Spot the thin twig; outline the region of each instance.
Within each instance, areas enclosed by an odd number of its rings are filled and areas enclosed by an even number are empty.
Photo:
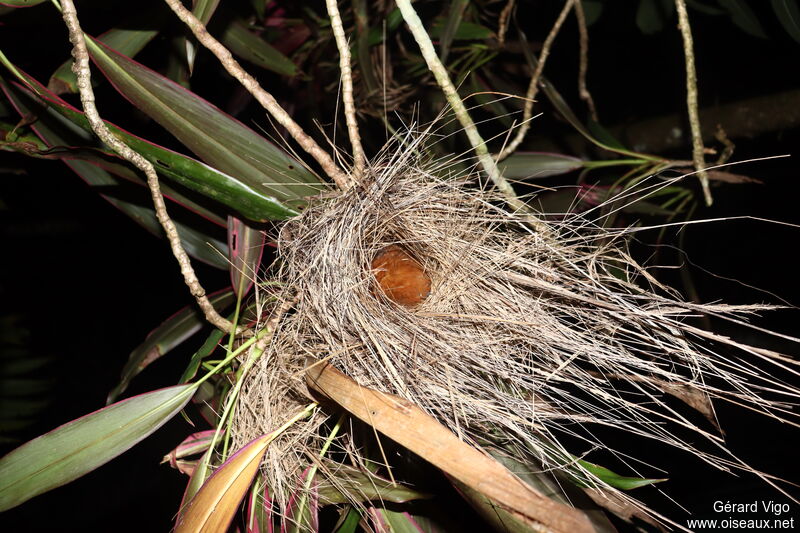
[[[693,41],[685,0],[675,0],[678,15],[679,27],[682,36],[685,58],[688,114],[692,137],[693,155],[694,166],[698,173],[706,204],[710,206],[714,202],[710,192],[708,175],[705,170],[704,149],[698,111],[697,80],[693,47]]]
[[[173,253],[179,264],[186,284],[209,322],[223,331],[241,333],[242,329],[234,326],[230,321],[219,315],[209,300],[193,269],[189,258],[182,245],[176,227],[168,215],[156,172],[152,164],[112,134],[100,117],[95,104],[95,97],[92,89],[89,56],[84,36],[80,26],[73,0],[62,0],[63,16],[73,47],[72,53],[75,60],[72,68],[77,78],[77,84],[86,117],[93,131],[101,140],[118,154],[145,173],[153,201],[157,218],[164,230],[168,239]]]
[[[588,65],[588,58],[589,40],[585,14],[583,8],[582,2],[576,1],[573,5],[578,25],[579,33],[579,42],[580,52],[579,65],[578,88],[580,98],[585,101],[589,109],[591,118],[596,122],[599,122],[594,102],[592,96],[587,87],[586,80]]]
[[[521,144],[530,128],[532,115],[533,106],[538,89],[538,85],[553,43],[573,5],[576,0],[566,0],[564,7],[555,22],[543,44],[541,52],[534,72],[531,78],[525,99],[522,122],[513,140],[502,150],[498,156],[498,160],[502,160],[515,151],[517,147]]]
[[[352,148],[352,153],[354,162],[353,175],[356,181],[360,180],[364,170],[365,160],[356,118],[356,112],[354,100],[350,48],[344,30],[340,13],[338,9],[337,0],[326,0],[326,4],[337,47],[340,55],[340,71],[342,83],[342,97],[344,105],[344,110],[348,133]]]
[[[164,0],[178,17],[192,32],[199,42],[215,55],[229,74],[239,81],[264,109],[268,111],[279,124],[283,126],[300,146],[319,163],[325,173],[343,190],[350,186],[350,179],[336,165],[330,155],[326,152],[308,135],[302,129],[279,104],[271,94],[262,88],[256,79],[242,68],[229,51],[220,42],[210,35],[204,25],[188,10],[181,4],[180,0]]]
[[[515,4],[515,0],[508,0],[507,3],[502,10],[499,16],[497,36],[498,43],[501,47],[504,46],[506,33],[508,28],[508,22],[512,11]]]
[[[530,214],[530,208],[518,198],[512,186],[501,174],[494,159],[488,149],[464,105],[444,66],[439,59],[431,40],[409,0],[397,0],[397,4],[405,21],[409,27],[429,68],[463,128],[475,152],[482,167],[490,179],[501,193],[508,204],[513,210]],[[546,233],[547,229],[540,221],[532,220],[533,224],[538,231]]]

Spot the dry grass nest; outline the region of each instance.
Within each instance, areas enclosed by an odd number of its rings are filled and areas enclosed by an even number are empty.
[[[591,425],[600,424],[667,442],[697,455],[721,468],[747,467],[728,454],[716,432],[692,425],[666,397],[672,394],[713,418],[709,399],[723,398],[792,420],[790,401],[799,391],[756,368],[755,359],[774,364],[781,356],[724,339],[693,326],[687,317],[706,313],[736,321],[766,306],[698,305],[686,302],[658,283],[627,255],[622,232],[606,231],[579,217],[549,223],[551,235],[531,231],[524,217],[513,216],[497,206],[503,205],[470,177],[457,176],[450,163],[427,163],[417,158],[417,145],[391,153],[372,165],[363,183],[333,198],[321,199],[279,230],[279,260],[268,278],[280,301],[296,300],[292,311],[282,317],[267,351],[247,377],[233,427],[236,447],[278,427],[309,403],[302,373],[309,357],[328,361],[362,385],[398,395],[421,407],[469,443],[500,447],[523,463],[565,470],[604,491],[612,490],[576,464],[574,455],[604,445],[592,436]],[[270,447],[262,471],[274,497],[284,504],[324,439],[318,428],[331,413],[319,411],[310,419],[295,425]],[[377,289],[371,261],[388,246],[399,246],[423,268],[431,283],[430,295],[415,307],[400,306]],[[699,449],[674,435],[671,424],[689,427],[707,439],[714,454]],[[558,441],[565,434],[585,440],[583,450],[566,450]],[[358,461],[358,449],[344,434],[341,445]],[[635,473],[640,465],[622,453]]]

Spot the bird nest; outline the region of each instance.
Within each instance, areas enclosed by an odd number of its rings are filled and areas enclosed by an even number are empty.
[[[278,234],[279,265],[268,276],[270,290],[281,302],[294,302],[291,310],[281,317],[266,352],[247,377],[233,427],[236,447],[280,426],[309,404],[303,369],[311,362],[325,360],[362,385],[408,399],[471,444],[502,447],[521,463],[569,471],[571,478],[609,493],[614,490],[579,465],[561,442],[566,434],[586,441],[585,449],[605,446],[584,429],[596,423],[666,442],[723,466],[733,462],[701,451],[674,434],[671,424],[684,424],[666,395],[677,396],[702,410],[710,398],[723,398],[771,412],[778,405],[754,392],[758,383],[789,395],[794,389],[738,362],[729,347],[743,357],[771,360],[771,353],[723,340],[692,325],[688,318],[702,313],[734,319],[764,306],[698,305],[684,301],[658,283],[626,253],[624,232],[609,232],[575,216],[548,224],[549,232],[534,231],[525,215],[515,216],[501,209],[499,199],[479,186],[474,176],[451,175],[448,164],[419,161],[416,145],[394,152],[371,166],[361,183],[336,196],[314,201],[300,216],[285,223]],[[330,413],[320,412],[286,432],[268,449],[262,472],[274,498],[284,504],[324,440],[318,429]],[[717,355],[721,344],[727,342],[726,356]],[[342,446],[357,456],[357,444]],[[695,428],[699,434],[713,440],[706,431]]]

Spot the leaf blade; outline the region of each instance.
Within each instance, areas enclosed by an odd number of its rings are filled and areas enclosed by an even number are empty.
[[[227,528],[257,472],[261,460],[275,435],[268,434],[253,440],[222,465],[206,482],[188,504],[179,518],[176,527],[176,533],[186,533],[199,531],[223,533]]]
[[[0,460],[0,511],[12,508],[35,496],[67,483],[91,471],[124,452],[152,433],[181,410],[191,397],[197,385],[189,384],[161,389],[119,402],[67,423],[15,449]]]
[[[122,371],[120,381],[117,386],[108,393],[107,404],[111,403],[126,390],[132,379],[141,372],[154,361],[170,352],[174,347],[182,343],[201,329],[205,324],[205,319],[193,305],[186,306],[163,322],[147,336],[144,342],[132,351]],[[225,290],[210,296],[210,302],[218,310],[228,306],[234,301],[233,291]]]
[[[302,206],[304,197],[319,194],[324,188],[315,175],[280,149],[211,104],[157,73],[101,44],[89,38],[87,44],[92,58],[115,87],[123,96],[165,128],[202,159],[219,170],[234,176],[252,189],[274,197],[280,201],[295,202],[294,207]]]

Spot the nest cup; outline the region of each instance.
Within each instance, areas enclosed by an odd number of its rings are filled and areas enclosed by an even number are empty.
[[[550,223],[551,235],[533,232],[524,218],[506,213],[493,193],[482,190],[473,176],[449,176],[449,164],[420,162],[411,148],[398,151],[371,167],[363,182],[335,197],[315,200],[300,216],[285,223],[278,236],[279,262],[269,277],[270,287],[279,287],[277,301],[295,301],[292,311],[282,317],[267,351],[247,377],[232,431],[236,447],[281,425],[309,404],[303,373],[309,359],[326,360],[362,385],[400,396],[416,404],[469,443],[499,448],[522,464],[567,470],[580,483],[638,504],[584,470],[558,441],[566,435],[585,441],[583,449],[606,448],[586,430],[587,424],[602,424],[666,442],[721,466],[732,465],[731,458],[721,459],[680,439],[668,429],[677,417],[663,396],[681,387],[700,399],[725,398],[772,412],[778,404],[755,393],[758,387],[744,386],[743,366],[716,353],[712,336],[690,325],[685,318],[702,312],[733,319],[766,306],[702,306],[682,301],[670,290],[660,285],[628,256],[619,233],[604,230],[578,217]],[[274,498],[284,506],[292,492],[303,486],[302,474],[325,441],[318,428],[330,414],[318,410],[313,417],[293,426],[269,447],[262,471]],[[403,250],[430,280],[430,293],[413,305],[403,305],[389,298],[376,279],[375,261],[387,247]],[[761,372],[749,378],[787,395],[796,394],[796,389]],[[744,355],[771,360],[768,355],[730,341]],[[342,445],[359,465],[358,447],[342,435]]]

